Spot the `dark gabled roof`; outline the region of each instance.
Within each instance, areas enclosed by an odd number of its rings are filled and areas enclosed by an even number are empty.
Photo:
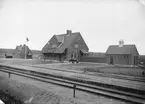
[[[43,48],[41,52],[44,53],[63,53],[65,49],[69,47],[72,43],[76,37],[77,36],[81,34],[78,32],[74,32],[76,33],[72,33],[68,35],[66,34],[54,35],[54,36],[57,40],[57,42],[61,43],[59,44],[58,45],[56,48],[52,48],[52,45],[50,44],[46,44]]]
[[[124,45],[121,47],[118,46],[120,45],[110,45],[108,49],[107,50],[106,54],[132,54],[130,55],[138,56],[139,54],[135,45]]]
[[[63,39],[65,34],[61,35],[55,35],[56,38],[58,42],[63,42]]]

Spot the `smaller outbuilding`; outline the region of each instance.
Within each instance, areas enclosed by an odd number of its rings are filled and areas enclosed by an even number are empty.
[[[13,55],[14,49],[10,49],[0,48],[0,58],[13,58]]]
[[[32,58],[32,52],[29,48],[29,47],[24,44],[25,45],[16,46],[16,49],[14,50],[13,57],[16,58],[25,58],[26,57],[28,59]]]
[[[5,58],[13,58],[13,55],[14,49],[5,49]]]
[[[4,48],[0,48],[0,58],[5,58],[6,56],[6,50]]]
[[[124,45],[124,42],[123,41],[119,41],[119,45],[110,45],[108,49],[107,48],[106,56],[106,60],[108,64],[116,64],[131,65],[137,65],[139,61],[139,54],[137,49],[135,45],[131,44],[132,45]]]

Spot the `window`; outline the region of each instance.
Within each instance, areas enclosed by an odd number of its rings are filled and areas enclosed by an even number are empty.
[[[75,44],[74,47],[77,48],[78,48],[78,44]]]

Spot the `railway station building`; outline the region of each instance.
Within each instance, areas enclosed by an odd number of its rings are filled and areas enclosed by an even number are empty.
[[[32,52],[29,48],[29,47],[24,44],[25,45],[16,46],[16,48],[13,53],[13,58],[25,58],[25,54],[27,59],[28,57],[29,59],[32,58]]]
[[[41,53],[43,54],[44,59],[51,59],[60,61],[64,61],[64,60],[68,61],[72,59],[77,59],[75,60],[80,61],[81,57],[86,55],[87,54],[89,49],[80,33],[81,32],[72,32],[71,30],[67,30],[65,34],[63,34],[53,35],[52,37],[46,44],[42,49]]]
[[[108,49],[107,48],[106,56],[106,60],[108,64],[115,64],[130,65],[137,65],[139,61],[139,54],[137,49],[135,45],[131,44],[132,45],[124,45],[124,42],[123,41],[119,41],[119,45],[110,45]]]

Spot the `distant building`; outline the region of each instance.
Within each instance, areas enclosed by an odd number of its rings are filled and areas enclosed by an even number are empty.
[[[71,30],[67,30],[66,34],[54,35],[47,43],[43,48],[42,51],[41,51],[45,59],[52,59],[61,61],[75,59],[79,61],[81,56],[82,56],[88,53],[88,49],[89,50],[87,45],[86,44],[84,40],[79,32],[72,33],[72,31]]]
[[[110,45],[108,49],[107,50],[106,55],[106,59],[107,63],[112,64],[116,64],[131,65],[137,65],[139,61],[138,58],[139,60],[139,54],[137,49],[135,45],[124,45],[124,42],[119,42],[119,45]]]
[[[25,45],[16,46],[16,48],[13,53],[13,57],[16,58],[25,58],[25,54],[26,54],[26,58],[32,58],[32,52],[29,48],[29,47],[24,44]]]
[[[13,58],[13,55],[14,49],[5,49],[5,58]]]
[[[12,49],[0,48],[0,58],[13,58],[13,55],[14,49]]]
[[[13,57],[13,53],[14,49],[8,49],[0,48],[0,58],[12,58]]]
[[[0,49],[0,58],[5,58],[5,50],[1,48]]]

